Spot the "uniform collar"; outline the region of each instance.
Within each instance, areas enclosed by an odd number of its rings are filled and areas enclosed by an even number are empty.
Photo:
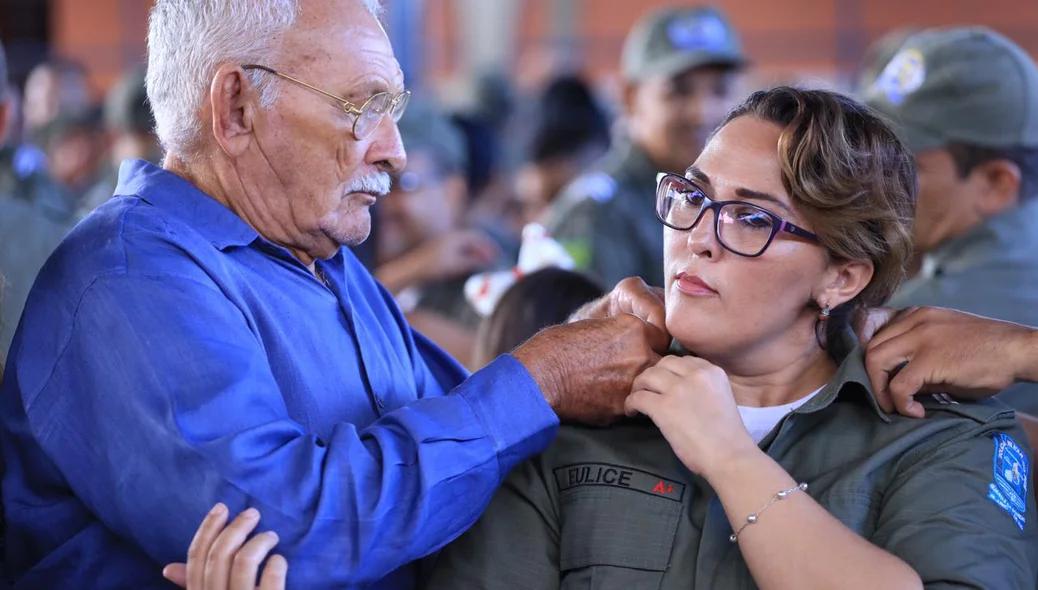
[[[121,164],[115,196],[134,196],[185,222],[219,249],[248,245],[261,236],[235,213],[199,189],[187,180],[169,171],[142,160],[126,160]]]
[[[962,235],[944,242],[927,255],[932,274],[947,271],[960,271],[981,264],[994,257],[1003,257],[1008,253],[1016,252],[1025,253],[1030,257],[1038,248],[1038,198],[1033,198],[1016,207],[987,219]]]
[[[820,411],[830,406],[841,396],[847,399],[853,396],[863,396],[883,422],[891,422],[890,418],[880,407],[872,386],[866,369],[862,345],[854,333],[849,328],[840,337],[840,347],[848,351],[841,360],[836,373],[819,394],[792,413],[799,414],[808,414]]]
[[[627,177],[622,180],[637,188],[643,188],[655,194],[656,175],[658,171],[656,166],[651,160],[646,151],[626,137],[620,137],[616,139],[617,145],[615,152],[615,170],[623,172]]]
[[[836,373],[817,395],[791,413],[808,414],[822,410],[834,403],[837,398],[842,395],[848,398],[855,395],[864,396],[869,404],[884,422],[890,422],[890,418],[881,408],[875,395],[866,369],[862,347],[860,342],[852,330],[848,329],[840,336],[839,348],[849,351],[839,359],[839,366]],[[690,353],[674,338],[667,354],[684,357]]]

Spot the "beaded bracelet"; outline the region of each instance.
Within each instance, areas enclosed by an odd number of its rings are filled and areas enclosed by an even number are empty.
[[[773,504],[778,501],[786,499],[789,495],[797,491],[805,491],[809,488],[807,483],[801,483],[796,486],[787,490],[783,490],[776,493],[766,505],[756,512],[748,516],[745,523],[736,531],[730,536],[729,540],[733,543],[737,543],[739,536],[747,526],[754,524],[758,521],[760,515]]]

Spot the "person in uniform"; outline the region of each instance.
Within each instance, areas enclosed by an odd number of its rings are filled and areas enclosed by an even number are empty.
[[[582,175],[563,191],[546,214],[545,222],[550,234],[565,245],[581,270],[587,271],[608,289],[629,276],[639,276],[652,286],[662,286],[663,240],[652,212],[652,185],[657,171],[680,172],[697,157],[709,132],[714,129],[731,105],[736,73],[746,62],[739,38],[724,15],[712,7],[680,7],[651,13],[635,25],[625,43],[621,64],[624,83],[625,130],[595,170]]]
[[[118,173],[121,163],[128,159],[137,159],[159,164],[162,159],[162,148],[154,132],[155,124],[146,95],[146,68],[142,65],[129,69],[107,93],[103,111],[104,127],[109,136],[108,162],[102,166],[101,179],[81,198],[76,216],[81,219],[112,197],[118,184]]]
[[[607,429],[565,425],[549,450],[515,468],[476,525],[438,555],[429,588],[537,589],[558,588],[890,588],[933,587],[1032,588],[1038,550],[1030,449],[1011,409],[1000,402],[954,403],[946,396],[918,396],[927,420],[886,414],[877,403],[858,341],[848,328],[863,311],[885,300],[901,282],[910,252],[916,173],[911,154],[876,113],[835,92],[781,88],[755,93],[731,113],[684,176],[660,175],[656,212],[665,226],[666,324],[671,335],[692,355],[668,355],[638,378],[626,403],[628,414],[645,416]]]
[[[31,286],[47,258],[71,226],[67,212],[51,210],[46,205],[55,201],[35,197],[53,190],[44,177],[30,175],[22,178],[14,174],[10,166],[13,149],[0,151],[0,297],[4,302],[0,315],[0,365],[2,365]],[[0,45],[0,145],[4,144],[11,122],[11,109],[7,94],[8,84],[7,64],[3,47]]]
[[[890,117],[917,158],[919,197],[915,228],[915,244],[920,262],[917,274],[901,286],[888,303],[893,307],[932,306],[948,308],[1038,327],[1038,93],[1038,67],[1027,53],[1004,36],[983,28],[929,29],[909,38],[863,95],[868,104]],[[1038,385],[1019,385],[1001,394],[1002,399],[1019,410],[1038,414]]]

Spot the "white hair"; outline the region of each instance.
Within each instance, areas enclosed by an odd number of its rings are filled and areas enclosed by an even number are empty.
[[[300,0],[157,0],[150,14],[148,36],[147,95],[155,118],[156,134],[166,151],[184,157],[193,154],[202,133],[202,123],[199,114],[216,70],[222,63],[233,62],[240,64],[257,63],[273,67],[270,56],[277,54],[276,40],[294,25],[300,8]],[[250,79],[260,91],[262,108],[270,108],[277,99],[277,88],[269,78],[256,71],[249,71]],[[377,19],[382,16],[380,0],[358,0],[361,5]]]

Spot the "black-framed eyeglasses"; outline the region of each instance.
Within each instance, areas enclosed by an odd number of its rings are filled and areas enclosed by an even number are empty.
[[[375,131],[387,113],[394,122],[398,122],[402,116],[410,99],[410,92],[406,90],[398,94],[387,92],[380,92],[370,97],[360,106],[346,99],[316,87],[268,67],[254,64],[242,65],[243,70],[259,70],[269,73],[318,93],[337,102],[344,112],[355,117],[352,130],[356,140],[362,140],[370,136]]]
[[[660,173],[657,177],[656,216],[666,226],[679,231],[691,231],[699,222],[707,210],[714,212],[714,232],[719,244],[732,253],[746,257],[758,257],[764,253],[778,234],[785,232],[820,244],[818,236],[757,205],[742,201],[712,201],[701,187],[692,181],[676,174]]]

